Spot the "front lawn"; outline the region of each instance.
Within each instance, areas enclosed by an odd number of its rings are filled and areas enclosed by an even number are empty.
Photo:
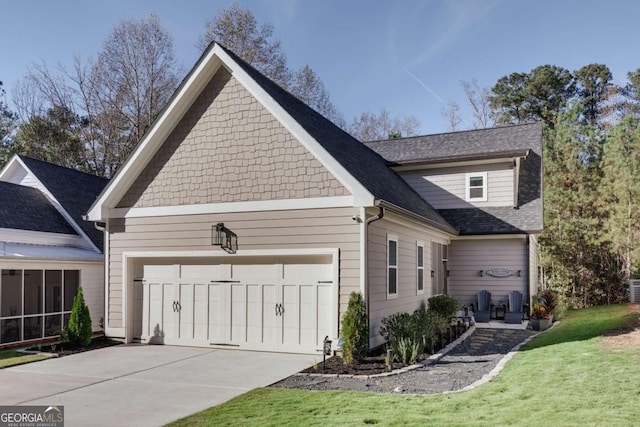
[[[35,354],[24,354],[12,349],[7,350],[0,350],[0,369],[23,364],[37,361],[49,358],[45,355]]]
[[[626,305],[599,307],[570,312],[566,318],[552,329],[538,336],[522,349],[493,381],[468,392],[427,396],[415,396],[350,392],[316,392],[269,388],[257,389],[218,406],[175,422],[170,426],[226,426],[248,425],[271,426],[296,425],[334,426],[375,424],[384,425],[500,425],[537,425],[636,425],[640,420],[640,347],[610,347],[601,345],[603,332],[629,324],[639,313],[629,313]]]

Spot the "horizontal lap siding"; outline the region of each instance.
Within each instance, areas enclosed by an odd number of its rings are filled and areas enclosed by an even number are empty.
[[[529,279],[530,297],[532,297],[537,293],[538,289],[538,279],[539,281],[538,272],[538,235],[533,234],[528,237],[530,238],[529,245]]]
[[[324,209],[260,212],[249,212],[226,214],[211,214],[127,219],[123,226],[117,226],[118,219],[110,227],[110,249],[109,326],[115,328],[122,327],[122,254],[130,251],[209,251],[217,248],[211,246],[211,226],[221,221],[238,235],[239,250],[326,248],[340,248],[340,254],[340,314],[346,309],[350,292],[360,290],[359,249],[360,226],[351,218],[359,213],[358,208],[332,208]]]
[[[382,344],[383,340],[379,333],[382,318],[400,312],[412,312],[426,304],[427,299],[431,296],[431,240],[442,241],[427,229],[420,231],[384,219],[371,223],[369,227],[368,262],[369,277],[370,329],[370,343],[372,347]],[[387,299],[387,234],[392,234],[398,236],[398,297],[393,299]],[[424,294],[417,294],[417,241],[424,242]]]
[[[523,293],[526,299],[528,293],[527,282],[529,260],[526,239],[512,239],[482,240],[462,240],[452,241],[449,250],[448,266],[450,273],[448,280],[448,293],[458,298],[461,304],[477,303],[477,293],[482,290],[488,290],[492,295],[492,301],[495,303],[508,300],[507,294],[514,289]],[[480,270],[486,271],[494,268],[505,268],[515,271],[521,270],[521,276],[515,275],[505,278],[493,277],[486,274],[480,277]]]
[[[482,207],[497,206],[509,206],[513,204],[513,196],[514,188],[512,164],[504,163],[495,165],[477,165],[473,166],[400,172],[405,181],[411,186],[437,209],[443,209],[466,208],[472,206]],[[466,202],[466,174],[471,172],[487,172],[488,188],[487,186],[488,198],[487,202]]]

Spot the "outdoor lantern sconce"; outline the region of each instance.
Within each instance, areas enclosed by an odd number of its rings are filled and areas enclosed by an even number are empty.
[[[218,223],[212,227],[212,233],[211,244],[215,246],[219,246],[228,253],[235,254],[238,248],[237,235],[233,232],[224,226],[224,223]]]

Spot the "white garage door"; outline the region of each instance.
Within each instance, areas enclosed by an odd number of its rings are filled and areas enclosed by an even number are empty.
[[[134,333],[142,342],[213,347],[220,346],[269,351],[315,353],[320,350],[325,336],[332,336],[333,317],[337,316],[333,300],[337,291],[333,281],[333,265],[329,263],[293,262],[277,263],[247,263],[206,265],[145,265],[143,282],[136,287],[136,325]]]

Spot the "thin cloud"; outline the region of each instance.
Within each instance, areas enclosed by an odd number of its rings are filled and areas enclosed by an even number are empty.
[[[444,105],[446,104],[444,100],[434,91],[426,84],[416,76],[412,73],[405,67],[404,69],[406,73],[410,75],[415,81],[423,87],[435,98],[442,104]]]

